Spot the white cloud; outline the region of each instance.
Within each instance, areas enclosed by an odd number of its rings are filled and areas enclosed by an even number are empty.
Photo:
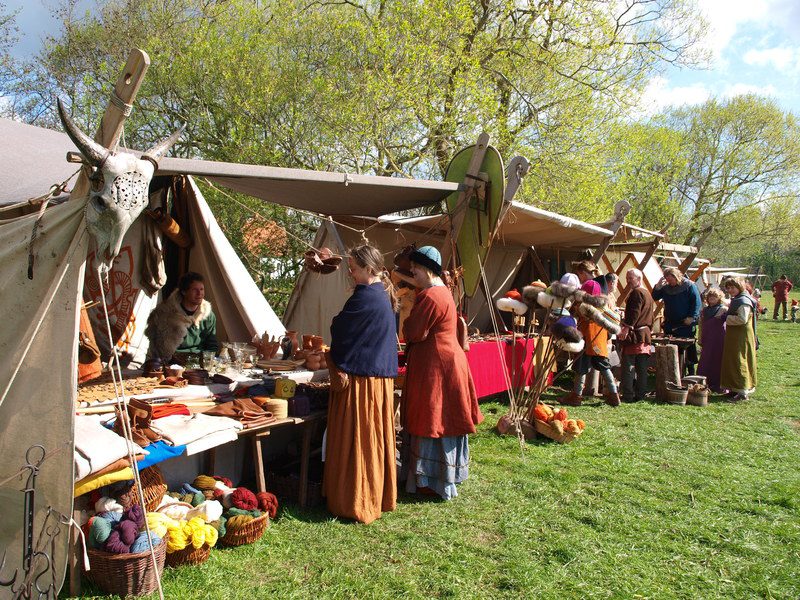
[[[777,89],[771,84],[764,86],[759,86],[743,83],[737,83],[726,86],[723,91],[722,96],[729,98],[740,95],[753,94],[761,96],[777,97],[778,95]]]
[[[644,115],[652,115],[669,106],[679,106],[700,104],[711,98],[711,91],[704,83],[697,83],[686,86],[670,87],[668,78],[657,76],[651,79],[641,98],[638,111]]]
[[[783,72],[789,71],[800,66],[800,48],[778,47],[759,50],[749,50],[744,54],[743,59],[746,64],[757,66],[772,66]]]
[[[705,0],[699,3],[700,9],[709,23],[709,32],[702,44],[706,48],[711,51],[714,59],[719,60],[721,54],[733,38],[739,25],[751,21],[762,21],[770,16],[770,5],[777,0]]]

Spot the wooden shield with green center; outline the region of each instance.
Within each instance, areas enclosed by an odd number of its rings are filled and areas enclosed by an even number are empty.
[[[460,264],[463,268],[463,281],[465,293],[468,297],[472,297],[478,288],[480,277],[480,265],[488,253],[493,232],[501,210],[504,196],[505,172],[501,156],[497,149],[489,145],[478,172],[488,175],[485,199],[481,199],[476,191],[468,202],[456,245]],[[475,146],[471,145],[461,150],[452,158],[445,175],[446,182],[464,183],[467,170]],[[459,199],[459,192],[453,192],[446,199],[448,211],[453,214]]]

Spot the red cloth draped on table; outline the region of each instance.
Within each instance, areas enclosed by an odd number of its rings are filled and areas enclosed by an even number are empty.
[[[466,354],[478,398],[505,392],[508,388],[506,375],[516,388],[531,384],[535,378],[535,369],[530,366],[535,354],[536,340],[532,339],[526,340],[518,339],[513,346],[510,341],[499,341],[499,349],[496,341],[470,342],[470,349]],[[503,364],[502,355],[505,359],[505,368]]]

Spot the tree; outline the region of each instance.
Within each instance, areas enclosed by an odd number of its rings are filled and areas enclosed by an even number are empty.
[[[747,214],[752,209],[774,204],[791,203],[798,198],[798,177],[800,165],[800,128],[793,114],[781,111],[773,100],[747,94],[724,101],[713,99],[700,106],[676,109],[667,114],[668,125],[683,135],[687,164],[682,176],[675,183],[671,198],[684,208],[686,218],[683,239],[684,243],[691,243],[703,228],[711,226],[719,230],[734,220],[738,213]],[[729,235],[725,232],[718,231],[718,235]]]

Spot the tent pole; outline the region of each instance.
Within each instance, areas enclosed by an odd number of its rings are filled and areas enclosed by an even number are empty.
[[[630,203],[624,200],[621,200],[615,204],[614,211],[614,221],[609,229],[612,233],[603,240],[595,251],[591,259],[596,265],[605,253],[608,247],[618,232],[631,208]]]
[[[94,139],[108,149],[115,150],[123,130],[126,118],[130,113],[131,107],[143,81],[150,64],[150,59],[145,51],[138,49],[133,49],[130,53],[126,63],[116,83]],[[70,198],[82,198],[88,191],[88,181],[82,170],[71,192]]]

